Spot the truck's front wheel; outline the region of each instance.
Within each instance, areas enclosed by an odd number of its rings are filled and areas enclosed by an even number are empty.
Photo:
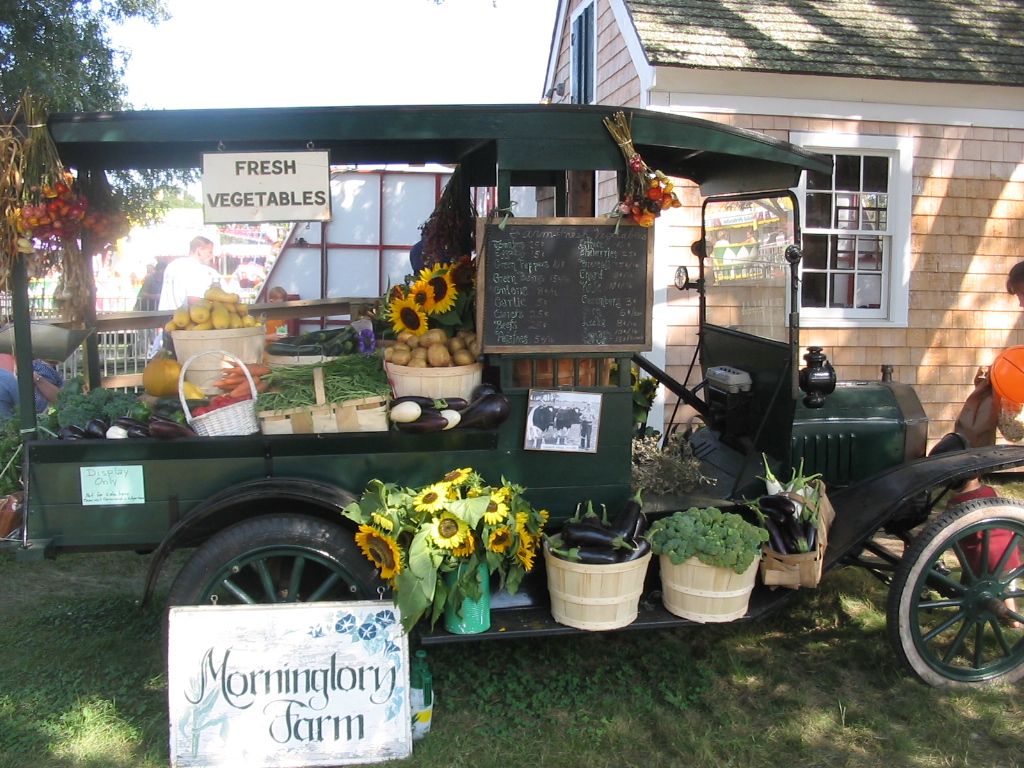
[[[378,589],[383,586],[370,562],[356,549],[352,534],[339,525],[306,515],[268,515],[244,521],[218,532],[197,548],[176,577],[168,598],[170,605],[225,604],[258,604],[370,599],[380,597]]]
[[[1019,586],[1024,574],[1024,503],[1002,498],[972,500],[956,507],[929,525],[918,535],[894,573],[888,601],[888,622],[890,639],[899,659],[922,681],[935,686],[966,687],[982,683],[1012,683],[1024,677],[1024,593]]]

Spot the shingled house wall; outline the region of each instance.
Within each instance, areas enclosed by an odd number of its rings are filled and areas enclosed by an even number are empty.
[[[913,137],[914,144],[909,325],[905,328],[814,328],[805,319],[800,344],[824,347],[841,380],[879,379],[882,366],[892,366],[894,379],[915,386],[930,420],[930,440],[936,440],[951,429],[979,366],[988,365],[1004,347],[1024,343],[1021,312],[1015,298],[1004,292],[1007,269],[1024,258],[1024,130],[970,126],[820,119],[778,115],[687,113],[789,140],[795,131]],[[642,103],[641,84],[607,0],[597,0],[598,40],[597,102],[634,107]],[[693,356],[696,333],[696,297],[667,288],[666,367],[670,374],[683,381]],[[657,247],[671,265],[697,266],[689,245],[699,236],[700,196],[692,186],[684,194],[684,208],[662,217],[657,224]],[[557,52],[556,81],[568,83],[570,63],[569,22],[566,18]],[[605,176],[599,183],[599,212],[611,211],[615,193],[614,182]],[[648,98],[662,109],[674,111],[672,92],[654,90]],[[581,1],[569,2],[569,15]],[[665,413],[672,413],[671,396]]]

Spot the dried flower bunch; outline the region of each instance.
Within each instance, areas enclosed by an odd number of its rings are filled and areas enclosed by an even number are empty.
[[[457,167],[448,181],[434,210],[421,228],[423,243],[423,259],[425,267],[435,267],[445,263],[457,262],[464,257],[468,257],[474,250],[476,212],[469,197],[468,190],[462,186],[461,170]]]
[[[663,448],[659,447],[659,436],[634,438],[632,445],[632,485],[634,489],[657,495],[668,495],[693,491],[702,483],[714,484],[714,480],[707,478],[702,474],[700,461],[694,456],[683,434],[676,432],[669,436]]]
[[[651,227],[663,209],[682,206],[674,191],[674,185],[665,174],[648,166],[634,147],[629,120],[621,110],[609,118],[605,118],[603,122],[617,143],[627,163],[627,175],[626,194],[613,215],[629,218],[644,227]]]

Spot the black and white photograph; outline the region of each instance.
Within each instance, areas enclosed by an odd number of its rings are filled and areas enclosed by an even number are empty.
[[[602,398],[602,394],[571,391],[551,390],[530,390],[524,449],[530,450],[595,453],[597,448]]]

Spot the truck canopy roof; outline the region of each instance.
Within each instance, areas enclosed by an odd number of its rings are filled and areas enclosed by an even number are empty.
[[[562,171],[622,170],[623,154],[601,121],[621,108],[605,106],[561,105],[499,105],[491,106],[404,106],[279,108],[58,113],[49,117],[49,127],[65,165],[82,170],[198,168],[204,152],[327,149],[332,164],[440,163],[460,166],[469,184],[477,186],[557,186]],[[650,167],[699,183],[703,195],[796,187],[802,169],[831,172],[831,159],[761,134],[704,120],[641,109],[621,109],[631,118],[634,145]]]

